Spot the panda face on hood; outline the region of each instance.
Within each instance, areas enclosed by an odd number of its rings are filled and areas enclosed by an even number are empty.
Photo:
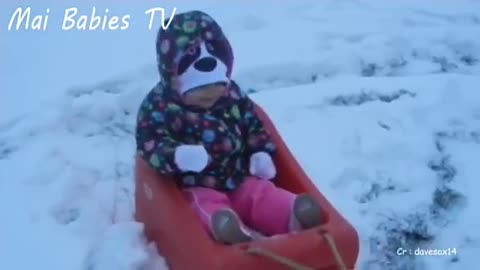
[[[224,34],[221,28],[210,16],[203,12],[199,11],[189,11],[191,12],[182,13],[175,15],[170,25],[166,30],[160,29],[156,42],[157,60],[158,69],[163,83],[170,89],[177,93],[171,93],[181,95],[189,91],[202,86],[215,83],[229,84],[233,66],[233,54],[231,46]]]

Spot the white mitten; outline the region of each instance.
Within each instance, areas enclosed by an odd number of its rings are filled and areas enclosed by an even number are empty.
[[[249,170],[251,174],[260,178],[269,180],[275,177],[276,173],[276,169],[272,159],[270,155],[268,153],[264,152],[258,152],[254,154],[253,154],[250,159],[250,165]]]
[[[176,148],[175,153],[175,162],[179,169],[185,172],[190,171],[196,172],[200,172],[207,166],[209,158],[208,154],[203,145],[181,145]]]

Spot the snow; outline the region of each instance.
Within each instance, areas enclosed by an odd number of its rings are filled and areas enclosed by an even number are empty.
[[[169,10],[174,6],[180,10],[200,8],[210,13],[221,23],[234,46],[236,57],[235,78],[269,114],[299,161],[318,187],[359,232],[361,239],[360,269],[475,269],[475,257],[480,251],[479,217],[475,208],[480,202],[477,195],[479,170],[477,165],[480,154],[480,94],[475,91],[480,82],[480,27],[480,3],[476,1],[383,1],[347,0],[262,2],[253,4],[238,0],[221,3],[217,1],[162,3],[147,1],[127,3],[83,1],[81,5],[73,1],[60,3],[44,1],[27,2],[1,1],[0,32],[2,36],[0,114],[0,269],[165,269],[164,262],[142,235],[142,224],[133,221],[133,167],[135,115],[141,100],[157,80],[154,52],[155,30],[149,30],[145,10],[159,5]],[[64,9],[76,5],[88,14],[92,5],[100,9],[108,6],[111,14],[130,13],[134,19],[126,32],[64,32],[57,27]],[[49,30],[45,32],[7,31],[8,20],[16,6],[31,6],[39,13],[51,8]],[[456,249],[456,256],[398,256],[397,249]]]

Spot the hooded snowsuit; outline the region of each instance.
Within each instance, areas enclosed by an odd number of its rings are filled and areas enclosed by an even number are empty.
[[[265,234],[270,235],[289,232],[292,228],[294,208],[306,209],[297,205],[297,195],[280,188],[264,178],[273,180],[275,167],[272,160],[276,152],[275,146],[262,122],[255,113],[252,100],[240,90],[237,84],[230,78],[233,66],[233,55],[231,46],[219,25],[208,15],[200,11],[192,11],[175,15],[168,29],[159,31],[156,44],[158,68],[161,80],[148,94],[143,101],[138,112],[136,135],[137,153],[160,174],[172,176],[176,182],[189,197],[193,208],[198,215],[206,229],[217,239],[219,234],[232,239],[244,234],[244,229],[234,230],[245,224]],[[220,82],[225,84],[227,90],[209,110],[183,103],[183,94],[198,87]],[[176,163],[176,151],[186,145],[202,145],[208,155],[209,160],[206,167],[200,172],[183,172]],[[231,210],[241,219],[239,227],[234,226],[236,218],[227,217],[234,223],[216,222],[221,215],[226,215]],[[253,172],[256,176],[250,176],[250,167],[253,163]],[[258,161],[261,155],[264,162]],[[189,154],[188,159],[194,160]]]
[[[214,106],[208,110],[186,105],[182,101],[181,94],[173,90],[174,86],[178,88],[176,76],[184,72],[198,56],[199,50],[194,48],[200,43],[205,43],[207,51],[222,61],[227,68],[227,76],[230,77],[233,65],[233,56],[231,47],[220,27],[211,17],[200,11],[195,11],[176,15],[167,30],[160,30],[156,44],[158,69],[162,79],[151,91],[143,101],[138,114],[136,136],[138,153],[159,173],[175,177],[181,187],[201,186],[224,191],[232,191],[238,188],[248,174],[248,162],[252,153],[263,151],[275,155],[275,147],[262,123],[253,110],[253,102],[242,92],[234,81],[229,84],[229,88],[225,95],[218,100]],[[174,150],[181,144],[202,144],[209,154],[210,160],[206,168],[200,173],[183,173],[174,162]]]
[[[291,229],[292,211],[296,195],[290,192],[277,187],[270,181],[249,176],[249,168],[250,158],[257,153],[264,152],[272,158],[277,150],[262,122],[254,112],[253,103],[230,78],[233,66],[233,55],[231,47],[218,24],[208,15],[199,11],[176,14],[168,30],[160,30],[156,44],[158,65],[161,81],[153,88],[142,102],[138,114],[136,134],[137,153],[159,173],[173,177],[189,197],[193,207],[207,230],[212,232],[212,216],[220,210],[233,209],[245,224],[267,234],[285,233]],[[212,82],[224,77],[228,91],[208,110],[184,104],[182,94],[194,87],[186,80],[180,80],[188,77],[197,83],[203,80]],[[209,157],[208,165],[199,173],[182,172],[175,162],[176,149],[183,145],[203,145]],[[215,59],[215,70],[209,73],[197,72],[212,64],[211,58]]]

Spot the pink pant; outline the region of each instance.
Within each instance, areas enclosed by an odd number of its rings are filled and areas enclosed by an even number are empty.
[[[286,233],[290,232],[290,225],[294,200],[296,195],[290,192],[275,186],[271,181],[265,180],[260,180],[254,177],[248,177],[244,183],[236,190],[230,194],[223,193],[212,189],[200,187],[189,188],[184,190],[189,197],[195,211],[199,216],[205,228],[210,232],[210,220],[211,216],[215,211],[227,208],[235,211],[238,215],[245,225],[266,235],[272,235]]]

